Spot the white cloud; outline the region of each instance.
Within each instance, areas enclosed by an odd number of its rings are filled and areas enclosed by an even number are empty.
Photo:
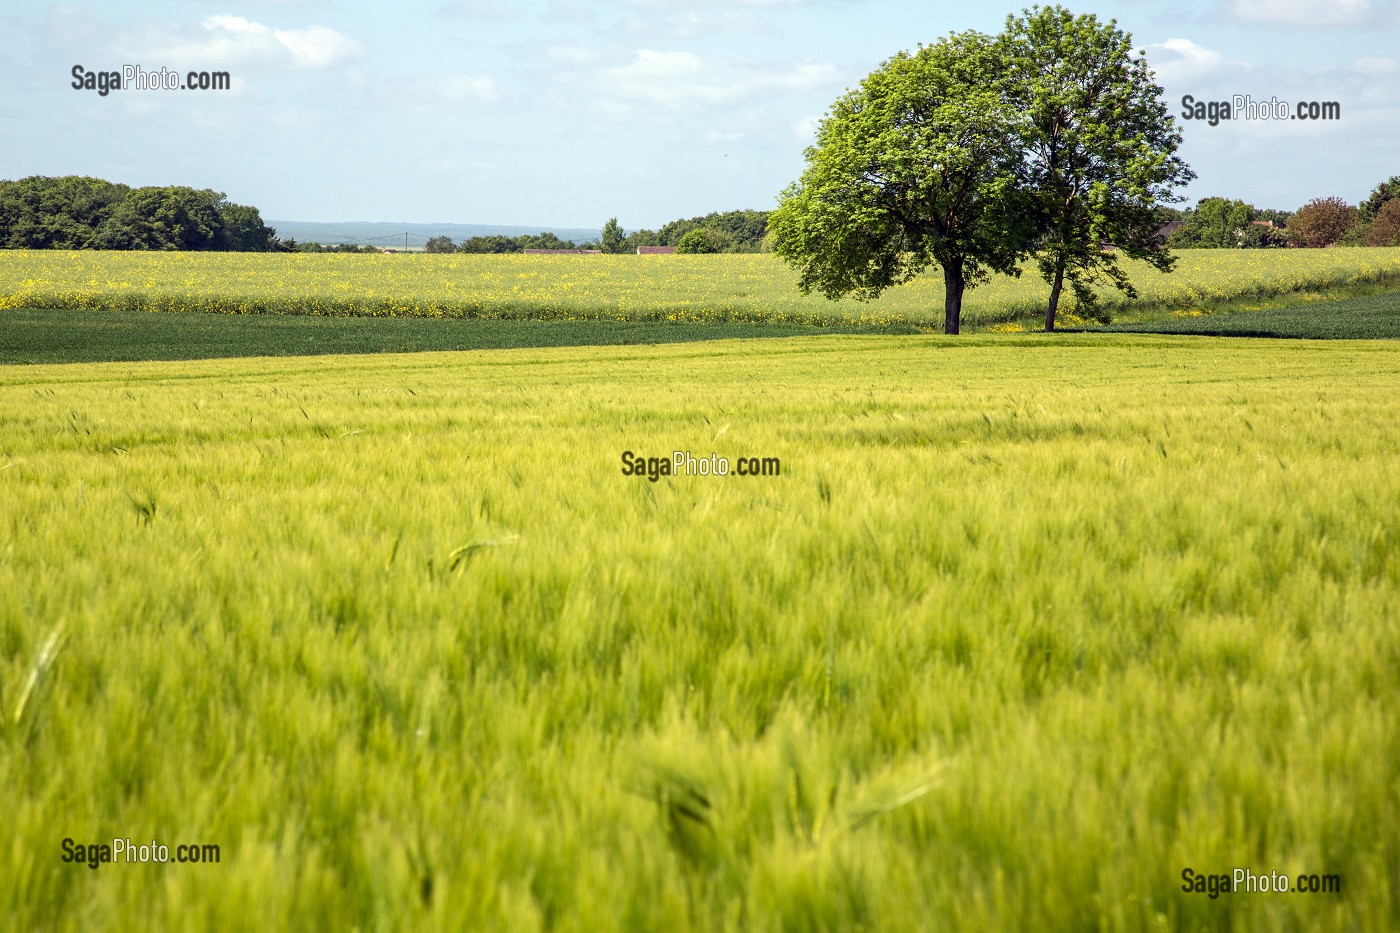
[[[437,13],[441,16],[474,20],[508,21],[521,18],[523,14],[519,9],[499,0],[454,0],[438,6]]]
[[[784,7],[856,5],[870,0],[727,0],[730,5],[745,7],[772,8]],[[714,5],[722,5],[726,0],[713,0]],[[634,2],[648,2],[648,0],[634,0]]]
[[[1199,100],[1232,100],[1234,95],[1247,95],[1256,100],[1278,99],[1287,102],[1340,101],[1348,125],[1364,113],[1392,105],[1395,99],[1395,84],[1400,75],[1400,58],[1388,56],[1362,56],[1345,63],[1316,65],[1305,69],[1265,61],[1257,64],[1225,58],[1217,53],[1185,40],[1171,40],[1157,47],[1149,47],[1149,62],[1161,61],[1164,47],[1175,46],[1176,56],[1157,69],[1158,80],[1166,87],[1168,99],[1174,102],[1178,95],[1189,93]],[[1313,132],[1319,128],[1296,121],[1287,121],[1295,126],[1285,132]],[[1327,131],[1336,133],[1340,128],[1333,124]]]
[[[819,125],[821,120],[820,116],[807,116],[795,122],[792,127],[793,135],[799,139],[810,142],[814,140]]]
[[[595,9],[583,3],[572,0],[551,0],[541,17],[545,22],[565,22],[580,25],[591,24],[597,21],[598,15]]]
[[[463,105],[496,103],[502,96],[500,86],[492,76],[447,75],[443,76],[416,76],[393,80],[376,85],[384,102],[398,107],[420,111],[457,108]]]
[[[429,86],[435,88],[440,97],[449,102],[462,102],[474,100],[489,103],[499,100],[501,96],[501,91],[496,81],[488,75],[478,76],[457,75],[440,78],[429,79]]]
[[[760,65],[731,59],[703,60],[692,52],[642,49],[629,64],[602,70],[602,82],[616,97],[653,104],[669,109],[730,104],[785,91],[806,91],[839,84],[840,74],[830,63],[801,62],[788,65]]]
[[[1225,60],[1221,53],[1203,47],[1188,39],[1182,38],[1174,38],[1146,47],[1147,60],[1158,80],[1164,84],[1175,84],[1183,81],[1198,80],[1210,75],[1220,69]]]
[[[657,39],[690,39],[702,37],[748,35],[760,34],[770,31],[770,27],[756,14],[744,12],[707,10],[703,11],[686,10],[673,12],[647,11],[646,15],[634,16],[627,21],[627,27],[632,34]]]
[[[553,63],[564,65],[586,65],[598,62],[604,56],[597,48],[579,45],[575,46],[554,45],[548,47],[545,51],[546,58]]]
[[[234,15],[215,15],[203,19],[198,27],[153,30],[141,37],[125,39],[123,52],[145,62],[183,67],[269,67],[306,71],[330,69],[362,55],[362,47],[355,40],[329,27],[316,25],[303,29],[281,29]]]
[[[1244,23],[1287,26],[1320,27],[1350,27],[1400,24],[1394,4],[1388,3],[1377,4],[1370,0],[1234,0],[1230,10],[1234,18]]]
[[[1384,57],[1363,57],[1355,60],[1351,65],[1352,69],[1364,75],[1379,77],[1388,77],[1400,75],[1400,59]]]

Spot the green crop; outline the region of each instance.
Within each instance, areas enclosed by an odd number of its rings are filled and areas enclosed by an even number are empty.
[[[0,800],[9,842],[0,849],[0,912],[12,929],[976,929],[1380,929],[1397,927],[1400,629],[1400,345],[1065,335],[1057,337],[804,337],[675,345],[320,358],[0,367]],[[1184,894],[1181,874],[1238,868],[1341,875],[1341,895]],[[62,841],[99,842],[219,845],[217,864],[65,864]],[[623,454],[778,458],[779,477],[623,476]]]
[[[937,272],[885,293],[877,302],[833,301],[798,293],[795,274],[772,255],[664,256],[582,256],[362,255],[0,250],[0,310],[18,308],[197,311],[229,313],[503,318],[507,319],[889,325],[925,325],[943,319],[943,282]],[[1312,250],[1184,250],[1177,271],[1165,275],[1140,262],[1125,265],[1142,296],[1132,307],[1193,308],[1227,301],[1397,279],[1400,275],[1400,248]],[[967,293],[963,316],[969,325],[1009,322],[1044,312],[1047,288],[1034,271],[1019,278],[999,277]],[[1102,299],[1109,310],[1127,307],[1115,292]],[[1080,324],[1070,303],[1064,326]]]

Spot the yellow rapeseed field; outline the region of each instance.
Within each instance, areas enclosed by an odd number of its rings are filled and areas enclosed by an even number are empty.
[[[942,321],[944,284],[936,271],[867,303],[800,295],[793,272],[772,255],[670,256],[605,256],[272,254],[0,250],[0,308],[189,310],[227,313],[451,317],[560,320],[918,324]],[[1164,275],[1142,264],[1129,264],[1142,304],[1188,309],[1204,303],[1400,277],[1400,248],[1335,250],[1184,251],[1176,272]],[[1048,290],[1040,277],[1030,270],[1019,278],[997,277],[967,293],[964,314],[969,324],[1009,322],[1041,310]],[[1109,308],[1122,308],[1124,299],[1111,291],[1104,296]]]

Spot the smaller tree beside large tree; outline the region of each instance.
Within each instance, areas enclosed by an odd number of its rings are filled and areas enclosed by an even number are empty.
[[[1064,284],[1069,283],[1081,313],[1095,309],[1094,283],[1107,281],[1131,298],[1137,292],[1118,262],[1120,255],[1141,260],[1166,273],[1175,261],[1160,237],[1159,204],[1176,200],[1172,186],[1188,183],[1195,175],[1175,153],[1182,140],[1143,55],[1134,56],[1131,36],[1116,27],[1116,22],[1101,23],[1094,14],[1075,15],[1059,6],[1028,10],[1023,17],[1010,17],[998,41],[1016,79],[1010,86],[1012,103],[1022,119],[1019,143],[1024,154],[1025,182],[1032,196],[1038,230],[1037,265],[1051,288],[1045,316],[1045,331],[1053,331]]]
[[[1289,218],[1287,229],[1301,239],[1307,247],[1326,247],[1335,243],[1360,220],[1359,212],[1342,198],[1333,196],[1311,200]]]
[[[1358,207],[1362,221],[1369,222],[1375,220],[1386,203],[1392,200],[1400,199],[1400,175],[1396,175],[1379,184],[1363,202]]]
[[[606,222],[601,231],[600,240],[601,251],[606,254],[617,254],[623,251],[626,236],[616,217],[612,217]]]
[[[732,251],[734,243],[733,237],[726,231],[708,227],[698,227],[685,233],[676,245],[676,253],[681,254],[714,254]]]
[[[257,208],[238,204],[227,204],[222,211],[223,229],[219,247],[231,251],[266,251],[275,248],[275,230],[264,223]]]
[[[1199,200],[1195,208],[1187,212],[1184,218],[1185,224],[1172,235],[1170,245],[1180,248],[1236,248],[1242,245],[1245,231],[1257,214],[1253,206],[1241,200],[1233,200],[1220,197],[1207,197]]]
[[[1392,198],[1384,203],[1366,231],[1365,244],[1369,246],[1400,246],[1400,198]]]

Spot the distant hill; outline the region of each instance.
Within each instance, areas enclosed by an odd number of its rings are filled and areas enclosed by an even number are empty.
[[[368,222],[324,222],[267,220],[279,238],[326,244],[367,244],[402,248],[406,232],[410,249],[421,248],[432,236],[447,236],[458,243],[472,236],[500,235],[513,237],[525,234],[552,232],[562,239],[578,242],[599,239],[600,229],[472,224]]]

